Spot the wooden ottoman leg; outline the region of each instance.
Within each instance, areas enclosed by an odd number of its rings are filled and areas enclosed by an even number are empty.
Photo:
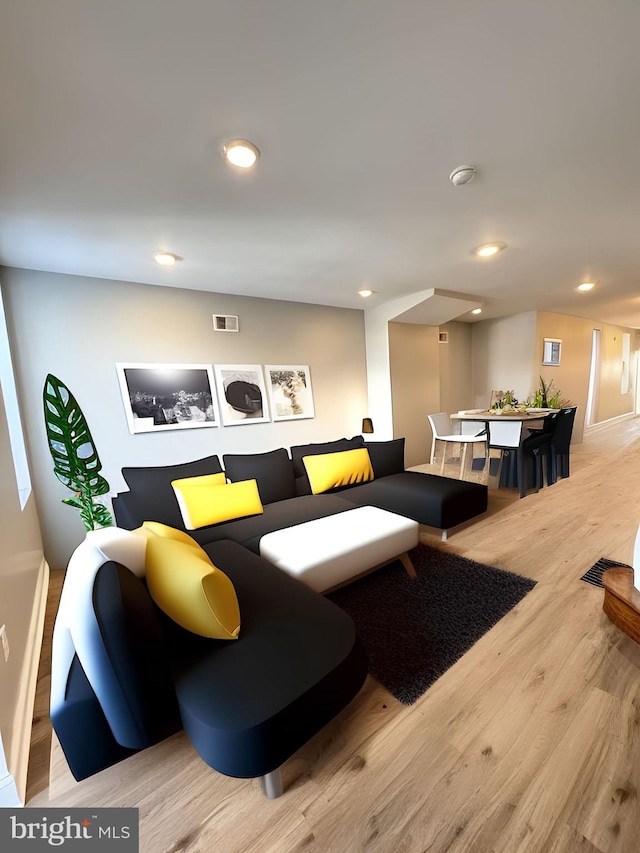
[[[414,567],[409,556],[408,552],[405,552],[399,556],[400,561],[407,572],[412,579],[417,579],[417,575]]]

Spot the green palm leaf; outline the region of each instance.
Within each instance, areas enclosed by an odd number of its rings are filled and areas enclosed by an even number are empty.
[[[46,377],[43,393],[44,416],[49,448],[53,459],[55,475],[66,487],[76,493],[75,498],[69,498],[62,501],[79,509],[86,528],[91,531],[96,523],[107,526],[113,523],[110,514],[102,504],[94,504],[92,499],[108,492],[110,487],[105,478],[99,473],[102,466],[84,415],[74,396],[60,380],[50,374]]]

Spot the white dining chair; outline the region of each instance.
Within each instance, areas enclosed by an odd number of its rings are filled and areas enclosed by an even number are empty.
[[[488,451],[489,447],[486,434],[476,435],[468,435],[453,431],[451,420],[448,413],[443,412],[427,415],[432,431],[432,441],[430,463],[435,465],[436,449],[436,441],[459,444],[460,450],[460,478],[462,480],[467,460],[468,449],[471,445],[473,458],[473,445],[484,444],[485,466],[488,466]],[[443,452],[440,473],[444,473],[444,468],[446,460],[446,443]]]

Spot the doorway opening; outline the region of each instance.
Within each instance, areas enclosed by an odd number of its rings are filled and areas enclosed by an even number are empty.
[[[597,423],[598,411],[598,390],[600,370],[600,351],[601,347],[600,336],[600,329],[593,329],[592,334],[591,359],[590,367],[586,414],[585,425],[590,426]]]

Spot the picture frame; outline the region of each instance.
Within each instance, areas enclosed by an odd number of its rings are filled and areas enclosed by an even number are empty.
[[[274,421],[295,420],[301,419],[314,418],[315,414],[309,365],[265,365],[271,412]]]
[[[116,368],[128,426],[131,434],[206,427],[218,427],[220,423],[212,366],[204,364],[175,364],[117,363]]]
[[[270,421],[264,377],[261,365],[251,364],[227,364],[223,365],[214,365],[214,370],[219,398],[222,426],[244,425],[268,422]]]
[[[549,366],[557,366],[560,364],[562,339],[544,338],[542,365]]]

